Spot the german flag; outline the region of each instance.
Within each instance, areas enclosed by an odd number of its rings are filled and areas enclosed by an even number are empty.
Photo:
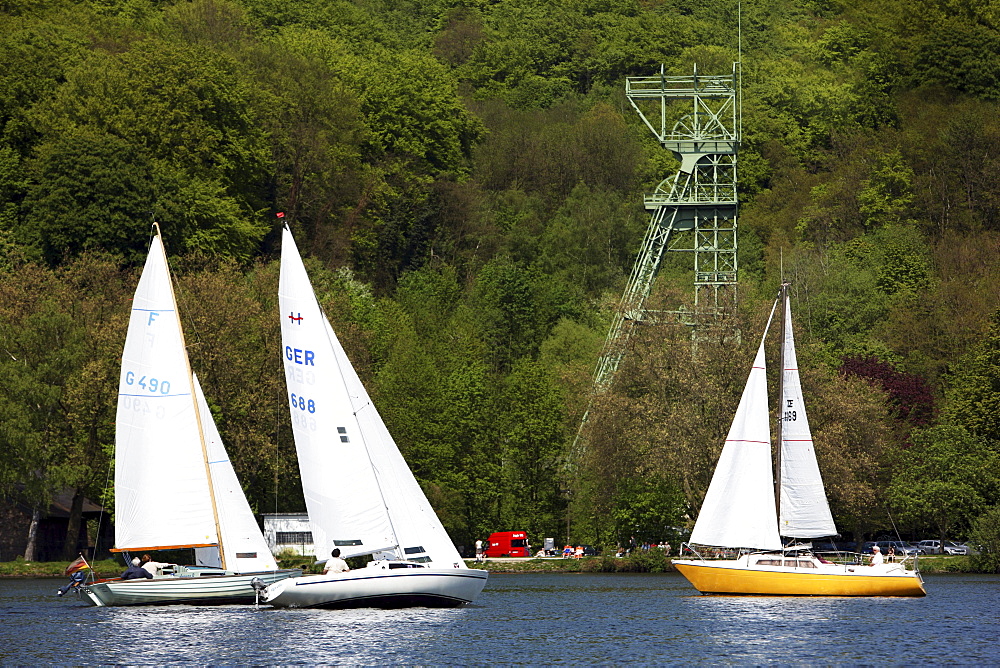
[[[68,576],[73,573],[85,569],[91,569],[91,566],[87,562],[82,555],[81,555],[66,568],[64,574]]]

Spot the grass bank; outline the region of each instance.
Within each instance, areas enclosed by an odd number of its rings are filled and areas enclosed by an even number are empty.
[[[67,561],[51,562],[30,562],[19,558],[14,561],[8,562],[0,562],[0,577],[65,577],[65,570],[71,562]],[[91,562],[92,566],[100,576],[107,577],[118,575],[126,569],[120,562],[108,559]]]
[[[622,573],[637,573],[641,572],[656,573],[674,571],[670,558],[660,551],[651,551],[647,553],[639,553],[620,558],[605,556],[562,559],[529,559],[521,561],[502,561],[488,560],[484,563],[466,562],[471,568],[488,570],[493,573],[531,573],[564,572],[572,573],[587,572]]]
[[[466,562],[471,568],[483,569],[495,573],[543,573],[554,572],[581,573],[592,572],[615,573],[658,573],[674,571],[670,558],[659,551],[635,554],[624,558],[605,556],[576,559],[530,559],[519,561],[498,561],[488,560],[484,563]],[[0,562],[0,577],[64,577],[64,571],[70,562],[27,562],[20,558],[11,562]],[[982,573],[974,568],[968,556],[933,555],[919,558],[919,568],[923,574],[948,573]],[[313,563],[311,556],[290,560],[279,560],[279,566],[283,568],[302,568],[304,573],[319,572],[321,565]],[[124,570],[124,566],[115,560],[101,560],[92,563],[98,574],[106,577],[116,575]]]
[[[598,572],[616,573],[629,572],[638,573],[643,572],[658,573],[675,571],[670,559],[661,553],[633,554],[625,558],[605,557],[587,557],[580,559],[530,559],[518,561],[488,561],[482,564],[467,560],[469,567],[488,570],[495,573]],[[948,573],[976,573],[983,572],[974,568],[970,558],[966,556],[933,555],[920,557],[919,564],[920,571],[925,574]]]

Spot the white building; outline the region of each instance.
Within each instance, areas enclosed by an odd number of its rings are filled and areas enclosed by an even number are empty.
[[[272,553],[276,556],[285,550],[292,550],[298,554],[308,556],[314,555],[313,539],[307,513],[264,513],[263,518],[263,532],[265,540]]]

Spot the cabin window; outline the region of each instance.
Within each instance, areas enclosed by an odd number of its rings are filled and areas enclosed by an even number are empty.
[[[769,566],[782,566],[783,564],[780,559],[759,559],[757,562],[758,565]]]
[[[278,544],[305,544],[312,543],[313,539],[311,531],[290,532],[284,531],[277,531],[275,541]]]
[[[421,545],[416,547],[408,547],[404,548],[404,554],[417,554],[425,552],[425,550]]]

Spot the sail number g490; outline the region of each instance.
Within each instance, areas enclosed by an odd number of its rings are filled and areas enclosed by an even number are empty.
[[[161,380],[151,377],[143,376],[136,381],[136,374],[130,371],[126,373],[125,380],[127,385],[136,385],[149,392],[154,393],[158,392],[163,395],[169,394],[170,386],[170,382],[165,380]]]
[[[292,392],[290,395],[291,401],[291,406],[294,408],[311,413],[315,413],[316,408],[314,399],[307,399]]]

